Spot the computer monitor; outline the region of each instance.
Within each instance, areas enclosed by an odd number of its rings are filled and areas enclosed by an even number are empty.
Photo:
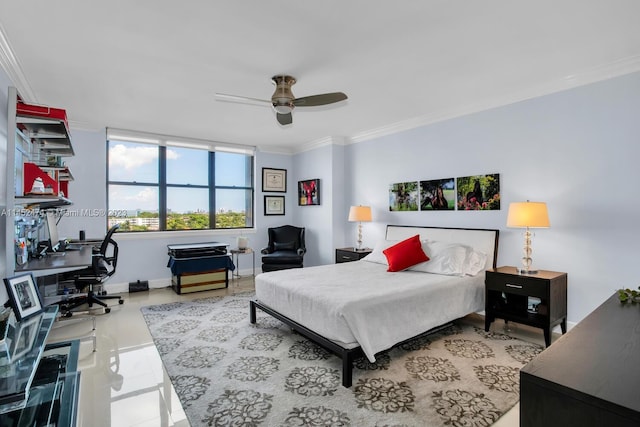
[[[59,249],[59,236],[57,226],[57,221],[55,213],[48,211],[46,214],[46,219],[48,231],[49,243],[49,250],[54,252]]]

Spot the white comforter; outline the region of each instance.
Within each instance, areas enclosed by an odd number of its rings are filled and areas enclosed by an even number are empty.
[[[352,348],[360,345],[369,360],[374,363],[376,353],[389,348],[398,343],[447,322],[484,309],[484,273],[469,277],[446,276],[428,273],[407,271],[392,273],[386,271],[387,266],[362,260],[354,262],[269,272],[258,275],[255,282],[257,300],[282,314],[346,348]]]

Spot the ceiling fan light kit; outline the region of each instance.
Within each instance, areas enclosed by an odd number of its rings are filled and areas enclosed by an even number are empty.
[[[285,126],[292,123],[292,112],[295,107],[307,107],[327,105],[339,102],[348,99],[347,95],[341,92],[328,93],[297,98],[292,93],[291,86],[296,83],[296,79],[288,75],[276,75],[271,78],[276,87],[270,102],[276,113],[277,120],[281,125]],[[263,101],[267,103],[270,101],[253,98],[216,93],[217,100],[225,101],[254,103],[257,101]]]

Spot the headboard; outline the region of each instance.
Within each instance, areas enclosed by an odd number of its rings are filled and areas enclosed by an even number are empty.
[[[458,243],[470,246],[479,251],[484,252],[487,256],[486,269],[492,268],[496,268],[497,258],[499,230],[491,229],[481,229],[459,228],[409,226],[394,225],[387,225],[386,234],[386,240],[403,240],[418,234],[421,239],[426,239],[450,243]]]

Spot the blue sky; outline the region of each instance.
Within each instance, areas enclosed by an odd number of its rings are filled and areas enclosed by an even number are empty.
[[[152,183],[158,182],[158,147],[153,145],[121,142],[110,142],[109,149],[109,181],[143,182]],[[173,147],[167,147],[167,182],[177,184],[207,185],[208,180],[207,174],[208,166],[207,151]],[[138,209],[155,211],[158,207],[158,189],[151,186],[109,186],[109,209]],[[246,156],[241,154],[216,152],[216,184],[221,185],[245,185],[246,167]],[[168,190],[168,208],[175,212],[208,211],[207,192],[201,189],[181,189]],[[239,211],[244,210],[244,191],[218,191],[216,205],[217,209]]]

